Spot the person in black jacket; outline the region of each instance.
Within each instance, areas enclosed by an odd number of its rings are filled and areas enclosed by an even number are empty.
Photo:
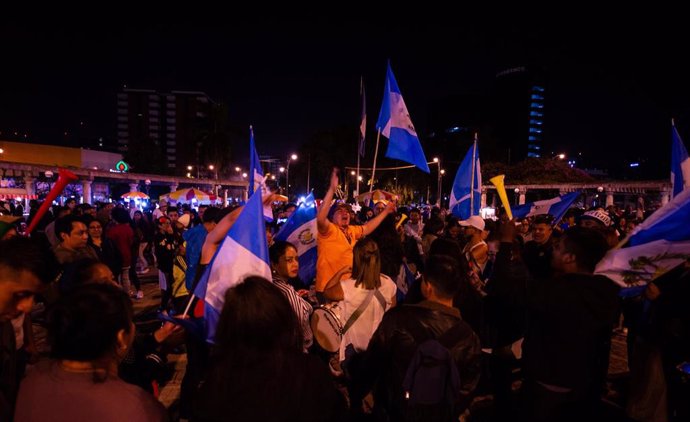
[[[611,333],[618,316],[618,286],[606,277],[593,275],[595,266],[605,254],[608,247],[606,241],[600,233],[591,229],[577,227],[567,230],[554,246],[552,261],[554,276],[549,279],[535,279],[530,281],[527,288],[528,323],[523,349],[526,380],[526,399],[527,421],[543,421],[600,420],[599,412],[600,398],[607,371]]]
[[[462,319],[458,310],[453,307],[453,298],[459,286],[461,274],[457,261],[447,256],[439,255],[431,255],[428,261],[422,284],[422,291],[426,299],[418,304],[398,306],[385,314],[383,320],[374,334],[362,359],[352,370],[353,375],[351,405],[354,410],[367,392],[374,388],[375,413],[386,416],[391,420],[403,420],[405,412],[403,381],[409,364],[419,344],[428,339],[437,339],[453,328],[456,336],[449,342],[453,345],[448,348],[457,366],[461,382],[461,387],[455,410],[459,415],[468,405],[472,394],[479,380],[480,343],[478,337]]]

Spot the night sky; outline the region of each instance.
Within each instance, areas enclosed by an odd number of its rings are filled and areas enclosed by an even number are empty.
[[[281,155],[299,147],[314,131],[345,125],[358,126],[360,74],[365,77],[370,132],[378,115],[387,59],[391,59],[393,69],[419,135],[427,134],[428,109],[434,100],[451,95],[488,94],[497,71],[513,66],[534,64],[544,69],[548,78],[545,123],[549,142],[556,150],[572,153],[583,151],[605,164],[607,160],[649,159],[659,170],[659,177],[667,177],[670,151],[670,118],[674,116],[682,137],[690,139],[690,69],[686,58],[690,39],[681,21],[675,26],[672,19],[632,19],[628,17],[570,18],[570,23],[559,20],[485,17],[479,19],[417,16],[401,19],[339,19],[320,16],[241,18],[236,15],[222,24],[201,20],[194,22],[131,24],[116,23],[4,24],[0,30],[3,42],[2,89],[0,93],[0,131],[28,132],[32,142],[63,143],[63,132],[73,133],[81,128],[92,135],[115,138],[116,93],[122,86],[160,90],[198,90],[228,105],[232,123],[242,127],[253,124],[260,153]]]

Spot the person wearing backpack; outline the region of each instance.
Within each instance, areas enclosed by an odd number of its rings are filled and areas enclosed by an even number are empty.
[[[429,257],[421,285],[422,294],[427,299],[417,304],[397,306],[385,314],[357,368],[352,368],[351,400],[353,409],[357,408],[362,399],[373,388],[374,405],[373,410],[379,420],[410,421],[454,421],[467,407],[480,376],[480,340],[468,324],[463,321],[458,310],[452,307],[453,298],[460,284],[462,273],[456,260],[443,254]]]

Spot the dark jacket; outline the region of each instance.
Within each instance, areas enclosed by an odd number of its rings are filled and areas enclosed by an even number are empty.
[[[387,312],[372,338],[367,349],[358,365],[351,368],[353,379],[353,394],[352,403],[357,403],[366,392],[375,385],[374,395],[377,408],[382,407],[392,420],[401,420],[404,403],[404,394],[402,386],[406,371],[418,344],[430,338],[437,338],[453,327],[459,324],[463,327],[458,333],[450,351],[457,365],[461,382],[461,395],[458,399],[457,411],[461,412],[467,407],[470,397],[478,382],[480,373],[479,359],[481,351],[478,337],[462,319],[458,310],[430,301],[423,301],[416,305],[404,305],[394,308]]]
[[[509,346],[514,342],[524,336],[526,317],[525,291],[529,274],[526,267],[520,258],[519,253],[514,253],[513,244],[509,243],[501,243],[493,267],[493,271],[484,288],[486,295],[484,299],[485,320],[484,332],[480,333],[483,347],[495,349]]]
[[[241,363],[226,362],[220,361],[211,366],[207,379],[202,384],[193,408],[193,414],[190,420],[195,422],[228,421],[332,421],[343,420],[346,411],[344,399],[337,391],[324,364],[316,356],[293,352],[279,357],[271,353],[259,354],[249,357]]]
[[[618,286],[606,277],[583,274],[567,274],[551,279],[530,281],[527,292],[528,308],[528,327],[523,346],[525,371],[530,380],[572,390],[575,395],[581,397],[598,395],[607,372],[611,333],[618,316]]]
[[[534,241],[529,241],[524,244],[523,259],[533,278],[541,278],[541,279],[549,277],[552,275],[551,264],[554,236],[553,235],[543,244],[539,244]]]
[[[11,322],[8,321],[0,324],[0,420],[5,421],[11,421],[13,417],[18,388],[17,369],[17,357],[15,343],[15,333]]]

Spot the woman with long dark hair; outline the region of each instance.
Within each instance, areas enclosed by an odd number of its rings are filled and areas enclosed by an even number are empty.
[[[162,421],[167,419],[164,407],[148,393],[136,386],[128,384],[118,378],[118,365],[128,353],[135,335],[132,302],[122,290],[112,284],[92,284],[77,288],[59,300],[50,314],[48,325],[52,359],[36,366],[22,382],[16,408],[15,421],[129,421]]]
[[[225,421],[231,419],[235,421],[324,421],[339,420],[344,411],[343,399],[335,389],[324,364],[315,356],[302,353],[303,344],[301,331],[295,315],[287,299],[273,283],[260,277],[250,277],[226,292],[224,305],[217,328],[214,361],[200,390],[197,401],[193,407],[195,412],[192,421]]]

